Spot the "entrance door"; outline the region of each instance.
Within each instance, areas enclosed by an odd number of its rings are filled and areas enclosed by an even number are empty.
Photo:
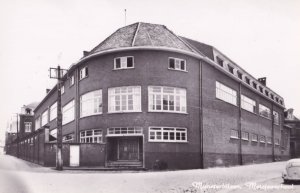
[[[119,160],[138,160],[139,158],[139,149],[138,138],[120,138],[118,141],[118,148],[119,152],[118,156]]]
[[[70,166],[79,166],[80,152],[80,150],[79,145],[70,145]]]

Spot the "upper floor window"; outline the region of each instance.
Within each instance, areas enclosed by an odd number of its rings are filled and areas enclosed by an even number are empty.
[[[24,122],[25,130],[26,134],[28,132],[31,132],[32,128],[32,122]]]
[[[252,85],[253,83],[253,88],[257,89],[257,83],[253,82]]]
[[[42,115],[42,121],[41,119],[42,123],[41,122],[42,126],[46,125],[48,122],[48,110],[46,110]]]
[[[57,128],[53,129],[49,132],[49,141],[52,142],[56,141],[57,139]]]
[[[74,75],[72,75],[69,80],[70,86],[74,85],[75,81]]]
[[[242,73],[238,71],[237,72],[238,78],[242,80]]]
[[[234,74],[234,68],[230,65],[228,65],[228,69],[230,73]]]
[[[72,134],[68,134],[64,136],[63,135],[62,141],[65,142],[69,142],[74,140],[74,133],[70,133]]]
[[[243,95],[241,95],[241,108],[242,108],[248,111],[253,112],[255,113],[256,109],[256,102],[253,100]]]
[[[245,77],[245,80],[248,85],[250,85],[250,79],[247,77]]]
[[[269,93],[266,89],[265,91],[265,95],[268,96],[269,96]]]
[[[229,103],[234,104],[232,105],[237,105],[237,92],[234,90],[224,85],[217,81],[216,82],[216,96],[217,98]]]
[[[38,130],[41,126],[40,116],[38,116],[35,121],[35,130]]]
[[[186,105],[186,89],[172,87],[154,86],[150,86],[148,87],[148,91],[149,97],[148,95],[149,105],[149,111],[153,111],[172,112],[176,112],[185,113],[187,112]]]
[[[261,104],[259,104],[259,114],[262,116],[270,119],[271,117],[271,112],[269,108]]]
[[[139,86],[129,86],[127,87],[121,87],[109,88],[108,91],[108,111],[109,113],[116,112],[137,112],[141,111],[141,87]]]
[[[80,117],[83,117],[91,115],[100,114],[102,113],[102,90],[97,90],[85,94],[80,97]]]
[[[150,127],[149,130],[149,142],[187,142],[187,130],[186,128],[182,128],[164,127]]]
[[[74,120],[75,114],[74,104],[74,100],[71,101],[62,108],[62,112],[63,116],[62,124],[65,124],[70,122]]]
[[[218,57],[216,57],[217,62],[222,68],[224,64],[224,61]]]
[[[169,69],[179,70],[184,71],[186,71],[186,60],[177,58],[169,58]]]
[[[57,102],[54,103],[54,104],[50,106],[50,121],[54,120],[53,119],[57,118]]]
[[[279,125],[279,113],[275,111],[273,111],[274,124]]]
[[[274,100],[274,95],[272,94],[270,94],[272,100]]]
[[[98,129],[94,129],[96,130],[89,130],[80,132],[80,142],[83,143],[102,143],[103,141],[102,134],[102,130]]]
[[[80,70],[80,75],[79,76],[80,80],[88,76],[88,67],[85,67]]]
[[[114,60],[114,69],[121,69],[134,68],[134,57],[132,56],[124,56],[126,57],[122,57],[116,58]]]
[[[263,89],[260,85],[259,87],[259,91],[262,93],[263,93]]]

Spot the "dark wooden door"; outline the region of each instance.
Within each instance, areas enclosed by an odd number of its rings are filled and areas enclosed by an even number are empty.
[[[119,160],[138,160],[139,153],[138,138],[123,138],[125,139],[120,138],[118,142],[119,142]]]

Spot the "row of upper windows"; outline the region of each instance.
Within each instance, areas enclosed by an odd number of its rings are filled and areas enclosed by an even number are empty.
[[[114,70],[123,69],[129,69],[134,68],[134,57],[132,56],[125,56],[123,57],[119,57],[114,59]],[[186,66],[186,60],[178,58],[169,57],[168,60],[168,69],[174,70],[185,71],[186,71],[187,67]],[[80,68],[79,76],[79,80],[81,80],[87,77],[88,75],[88,68],[87,66],[81,69]],[[75,81],[74,75],[71,75],[69,79],[69,85],[70,87],[74,85]],[[65,90],[64,84],[61,88],[61,94],[64,94]]]
[[[256,90],[257,90],[261,93],[270,98],[274,101],[281,105],[283,105],[283,100],[276,96],[272,93],[262,86],[258,85],[258,83],[253,80],[250,81],[250,78],[246,76],[244,76],[244,80],[247,84],[251,86],[251,81],[252,83],[252,87]],[[235,75],[241,80],[243,80],[243,75],[241,71],[240,70],[235,70],[235,68],[227,62],[227,69],[231,74]],[[217,56],[216,59],[217,64],[222,67],[225,68],[225,64],[224,60]],[[236,73],[234,72],[236,71]]]
[[[237,106],[237,91],[217,81],[216,82],[216,98],[220,99],[224,101],[234,105]],[[255,113],[257,112],[257,105],[256,101],[246,96],[241,94],[241,108],[250,112]],[[258,111],[259,115],[266,118],[271,119],[271,109],[261,104],[259,104],[259,108]],[[280,119],[279,113],[277,111],[273,111],[274,124],[279,125]]]
[[[251,141],[254,142],[258,142],[263,143],[272,144],[272,137],[267,137],[263,135],[259,135],[257,134],[251,133]],[[240,139],[240,138],[238,130],[236,130],[232,129],[230,134],[230,138],[235,139]],[[249,132],[242,131],[241,134],[241,139],[246,141],[250,141]],[[274,144],[276,145],[280,145],[280,140],[277,138],[274,139]]]
[[[186,89],[173,87],[157,86],[148,86],[148,105],[149,112],[168,112],[187,113]],[[141,112],[141,86],[126,86],[120,87],[108,88],[108,113],[131,112]],[[92,115],[102,114],[103,110],[102,105],[102,89],[97,90],[83,94],[80,98],[80,117],[84,117]],[[73,99],[69,103],[62,107],[62,112],[63,124],[69,123],[75,119],[75,103]],[[48,109],[36,119],[36,129],[40,128],[48,123]],[[57,102],[55,102],[49,109],[50,114],[49,119],[51,121],[56,118],[57,114]]]

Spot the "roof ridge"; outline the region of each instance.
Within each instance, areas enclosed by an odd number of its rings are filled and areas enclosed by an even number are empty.
[[[141,24],[141,22],[138,22],[138,24],[135,32],[134,37],[132,41],[132,48],[134,46],[136,38],[139,28]]]
[[[187,44],[194,49],[199,53],[204,56],[208,58],[205,54],[204,54],[198,49],[194,46],[188,42],[184,40],[181,41],[183,41]],[[181,40],[181,37],[180,38]],[[184,36],[184,38],[185,38],[185,37]],[[188,38],[187,37],[187,39],[188,39]],[[194,41],[194,40],[193,39],[193,41]],[[210,58],[209,57],[209,59],[210,59]]]

